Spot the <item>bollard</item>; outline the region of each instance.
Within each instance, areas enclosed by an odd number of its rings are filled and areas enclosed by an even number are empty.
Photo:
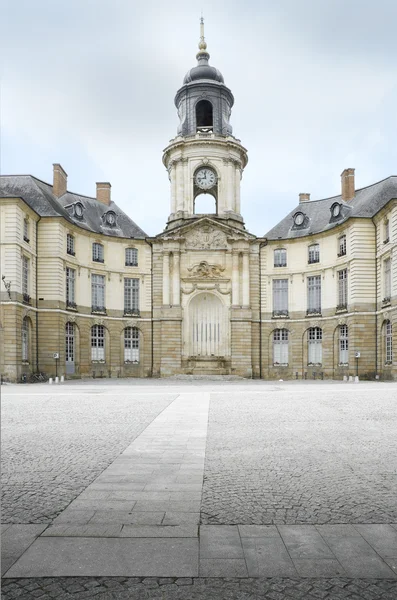
[[[60,378],[61,383],[64,383],[64,379],[65,381],[64,376],[61,376],[61,380]]]
[[[346,382],[348,381],[348,376],[346,375],[343,376],[343,381]]]
[[[295,374],[296,381],[297,379],[298,381],[299,376],[297,371]]]
[[[49,383],[50,385],[53,384],[53,378],[50,377],[49,379]]]
[[[359,382],[359,376],[356,375],[354,378],[354,382],[357,383]]]
[[[306,381],[307,377],[307,372],[305,372],[304,374],[304,378]]]
[[[317,372],[313,371],[313,379],[316,380],[316,373]]]
[[[349,375],[349,382],[352,382],[353,380],[353,376],[351,375]]]
[[[58,384],[59,382],[59,378],[57,375],[55,378],[55,383]]]
[[[320,374],[321,380],[324,380],[324,372],[321,372]]]

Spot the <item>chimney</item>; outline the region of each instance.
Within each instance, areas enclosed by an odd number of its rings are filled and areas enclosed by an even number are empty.
[[[355,195],[355,180],[354,176],[355,168],[347,168],[342,172],[341,177],[341,186],[342,190],[341,194],[343,201],[349,201],[353,199]]]
[[[299,196],[299,203],[308,202],[310,201],[310,193],[300,193]]]
[[[53,163],[53,194],[58,198],[65,194],[67,190],[67,174],[59,163]]]
[[[97,182],[96,185],[96,200],[108,206],[109,206],[111,202],[111,184],[108,182]]]

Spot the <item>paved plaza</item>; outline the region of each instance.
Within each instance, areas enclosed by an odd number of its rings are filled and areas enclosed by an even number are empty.
[[[397,599],[397,387],[394,383],[268,382],[237,380],[174,380],[75,381],[56,386],[47,384],[2,386],[2,594],[4,599],[25,598],[169,599],[176,598],[264,598]]]

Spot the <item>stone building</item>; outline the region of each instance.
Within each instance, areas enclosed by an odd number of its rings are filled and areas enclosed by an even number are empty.
[[[230,374],[267,379],[317,377],[338,378],[358,372],[361,377],[396,378],[397,316],[397,269],[394,256],[397,237],[397,177],[390,177],[361,190],[355,190],[354,169],[343,170],[340,196],[311,201],[309,194],[299,194],[299,204],[264,237],[258,237],[245,229],[240,202],[240,184],[248,153],[232,132],[230,117],[234,99],[220,72],[211,65],[202,30],[196,66],[188,72],[174,99],[180,121],[177,134],[164,151],[163,161],[171,183],[170,214],[164,231],[151,239],[112,201],[110,183],[97,183],[96,199],[67,191],[67,174],[59,164],[54,165],[52,186],[32,176],[4,176],[0,178],[1,218],[1,374],[5,380],[18,381],[35,372],[72,377],[159,377],[177,374]],[[212,208],[202,202],[211,199]]]

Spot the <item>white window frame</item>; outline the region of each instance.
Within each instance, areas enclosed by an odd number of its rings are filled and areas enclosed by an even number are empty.
[[[390,257],[389,257],[384,260],[383,264],[384,284],[384,300],[390,300],[391,296],[391,261]]]
[[[348,301],[348,275],[347,268],[338,271],[338,308],[347,307]]]
[[[287,265],[287,252],[285,248],[278,248],[274,250],[274,267],[278,268],[279,267],[286,267]]]
[[[388,364],[392,364],[393,358],[393,354],[392,331],[392,325],[391,321],[386,321],[385,326],[385,363]]]
[[[288,279],[286,278],[284,279],[273,279],[273,316],[288,316]]]
[[[348,365],[349,360],[348,353],[349,342],[348,337],[348,325],[340,325],[339,328],[339,365]]]
[[[289,340],[289,331],[284,328],[280,329],[275,329],[273,332],[273,366],[288,366]]]
[[[103,325],[95,325],[91,327],[91,361],[94,362],[98,361],[105,362],[105,329]]]
[[[318,327],[312,327],[308,329],[308,366],[322,366],[322,329]]]
[[[75,239],[73,235],[69,233],[67,233],[67,254],[74,256],[75,256]]]
[[[92,258],[93,262],[97,262],[104,263],[104,247],[101,243],[94,242],[92,245]]]
[[[24,255],[22,257],[22,291],[23,295],[29,295],[29,279],[30,263],[29,258]]]
[[[316,244],[311,244],[308,248],[308,264],[320,263],[320,248],[318,243],[314,243]]]
[[[125,249],[125,266],[132,266],[137,267],[138,265],[138,251],[135,247],[130,247]]]
[[[343,234],[338,238],[338,257],[345,256],[347,252],[347,243],[346,236],[347,235]]]
[[[124,312],[131,314],[139,314],[140,279],[136,278],[124,278]]]
[[[29,220],[26,216],[24,219],[23,232],[23,238],[26,243],[29,243],[30,240],[29,235]]]
[[[321,314],[321,275],[316,275],[312,276],[307,276],[307,314]]]
[[[138,364],[140,359],[140,344],[139,329],[136,327],[128,327],[124,329],[124,362]]]
[[[76,270],[66,266],[66,304],[74,306],[75,302],[75,284],[76,280],[75,276],[76,274]]]
[[[29,323],[27,317],[25,317],[22,322],[21,332],[22,346],[22,361],[25,362],[29,362]]]
[[[387,217],[384,221],[384,238],[383,242],[385,243],[388,243],[390,239],[390,223],[388,218]]]
[[[91,274],[91,282],[92,304],[92,310],[105,311],[106,309],[105,296],[106,298],[105,276],[98,274]]]
[[[65,326],[65,358],[66,362],[74,362],[75,356],[75,326],[73,322],[67,322]]]

